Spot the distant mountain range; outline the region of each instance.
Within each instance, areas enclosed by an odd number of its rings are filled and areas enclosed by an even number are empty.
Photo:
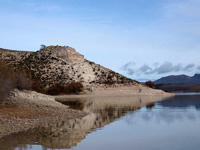
[[[195,75],[191,77],[186,75],[170,75],[172,76],[163,77],[155,81],[154,80],[154,84],[200,84],[200,74],[195,74]]]

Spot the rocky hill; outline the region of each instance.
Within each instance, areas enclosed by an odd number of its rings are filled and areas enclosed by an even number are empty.
[[[200,84],[200,74],[195,74],[195,75],[191,77],[186,75],[175,75],[177,76],[173,75],[165,77],[163,77],[153,82],[156,84]]]
[[[49,46],[35,52],[21,51],[17,51],[2,49],[0,49],[0,59],[4,59],[15,67],[19,67],[20,66],[24,68],[30,73],[33,78],[37,80],[45,86],[50,86],[56,84],[66,85],[73,81],[77,82],[81,82],[84,84],[96,84],[100,85],[113,84],[134,84],[138,82],[130,79],[102,66],[88,60],[84,59],[84,56],[77,52],[75,49],[68,46]]]

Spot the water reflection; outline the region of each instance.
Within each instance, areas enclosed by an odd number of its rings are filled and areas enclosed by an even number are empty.
[[[199,120],[200,118],[200,95],[177,95],[179,96],[172,97],[156,103],[149,106],[147,104],[146,109],[144,108],[143,108],[136,113],[134,112],[129,115],[129,118],[127,118],[129,124],[135,124],[141,119],[147,123],[148,123],[153,120],[158,123],[164,122],[168,124],[171,124],[178,121],[181,122],[182,122],[185,120],[192,122],[191,121]],[[131,120],[134,120],[134,122],[129,121]]]
[[[148,104],[147,108],[152,108],[154,105],[153,101],[158,101],[164,99],[161,97],[109,97],[105,98],[101,98],[79,99],[66,99],[64,103],[72,108],[80,110],[88,113],[88,115],[81,119],[67,120],[69,121],[61,122],[51,126],[32,129],[28,131],[10,135],[4,137],[0,139],[0,143],[1,149],[8,149],[12,150],[16,148],[23,149],[31,149],[26,145],[41,145],[45,149],[67,149],[71,148],[75,146],[85,138],[87,134],[104,126],[123,116],[128,112],[131,112],[143,106]]]
[[[200,108],[200,96],[198,95],[180,95],[173,97],[159,103],[158,104],[164,107],[177,108],[175,107],[179,108],[183,108],[194,107],[199,110]]]

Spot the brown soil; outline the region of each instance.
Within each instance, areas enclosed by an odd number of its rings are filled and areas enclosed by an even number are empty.
[[[0,117],[6,116],[9,117],[24,118],[30,118],[32,117],[40,114],[40,116],[42,112],[39,111],[32,108],[25,108],[15,105],[7,105],[9,106],[4,106],[0,107]]]

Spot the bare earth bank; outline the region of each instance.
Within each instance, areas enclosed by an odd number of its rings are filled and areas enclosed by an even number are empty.
[[[25,131],[31,128],[35,128],[39,126],[41,127],[44,126],[44,127],[56,123],[72,119],[81,118],[86,115],[86,113],[68,108],[68,106],[63,105],[60,103],[56,102],[52,96],[50,96],[31,91],[21,91],[15,90],[12,95],[12,96],[9,100],[4,102],[0,106],[0,138],[4,136],[12,133],[16,133],[21,131]]]
[[[121,97],[125,96],[129,97],[133,97],[129,99],[130,103],[134,103],[135,106],[140,107],[148,104],[154,102],[162,100],[163,98],[173,96],[173,94],[167,93],[160,90],[154,90],[141,85],[137,86],[110,87],[104,88],[106,87],[99,87],[94,88],[94,92],[92,93],[86,90],[84,95],[76,95],[54,96],[56,97],[46,95],[31,91],[21,91],[15,90],[8,101],[3,102],[0,106],[0,138],[4,136],[12,133],[16,133],[21,131],[25,131],[31,128],[35,128],[39,126],[42,127],[46,127],[53,124],[64,121],[74,119],[81,118],[87,115],[87,113],[81,111],[70,109],[66,106],[54,100],[60,101],[64,98],[88,98],[92,97],[100,98],[105,101],[109,101],[106,105],[110,105],[114,103],[113,98],[110,102],[108,97],[114,97],[112,96]],[[148,97],[142,102],[139,96],[144,96]],[[150,98],[155,96],[158,98]]]

